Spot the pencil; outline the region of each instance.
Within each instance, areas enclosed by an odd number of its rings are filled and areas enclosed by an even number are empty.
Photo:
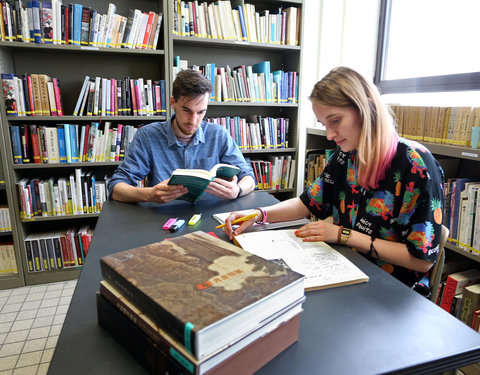
[[[254,218],[258,215],[257,214],[255,211],[254,213],[252,213],[243,217],[236,219],[233,222],[232,220],[232,224],[235,224],[241,222],[246,221],[250,219]],[[221,228],[222,228],[226,225],[225,223],[216,227],[216,229]]]

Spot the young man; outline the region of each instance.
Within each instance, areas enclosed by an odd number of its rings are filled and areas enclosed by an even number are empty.
[[[139,202],[146,201],[165,203],[184,195],[188,191],[186,187],[179,185],[167,185],[171,173],[176,169],[202,169],[209,170],[218,163],[224,163],[234,165],[240,168],[241,172],[230,181],[216,178],[208,185],[206,192],[225,199],[234,199],[251,192],[254,188],[253,170],[246,161],[228,132],[221,126],[204,122],[203,119],[206,113],[212,86],[209,80],[196,70],[188,69],[178,73],[173,85],[170,101],[174,114],[168,121],[151,123],[139,129],[129,147],[123,163],[118,167],[107,186],[112,199],[127,202]],[[150,187],[142,188],[136,187],[138,181],[142,181],[146,176]]]

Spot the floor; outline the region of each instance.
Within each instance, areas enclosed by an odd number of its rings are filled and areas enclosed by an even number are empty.
[[[0,375],[40,375],[47,374],[48,369],[76,284],[76,280],[38,285],[6,290],[0,290]]]

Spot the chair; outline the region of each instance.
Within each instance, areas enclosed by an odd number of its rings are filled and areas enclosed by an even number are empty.
[[[433,266],[430,273],[430,287],[431,293],[430,300],[435,303],[438,295],[439,286],[441,282],[442,276],[445,260],[445,254],[444,247],[446,243],[449,233],[449,229],[443,225],[442,226],[441,238],[440,240],[439,249],[436,262]]]

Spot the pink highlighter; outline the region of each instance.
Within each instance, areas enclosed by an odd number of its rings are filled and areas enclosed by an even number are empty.
[[[162,228],[165,230],[169,230],[172,225],[177,221],[177,218],[170,218],[163,226]]]

